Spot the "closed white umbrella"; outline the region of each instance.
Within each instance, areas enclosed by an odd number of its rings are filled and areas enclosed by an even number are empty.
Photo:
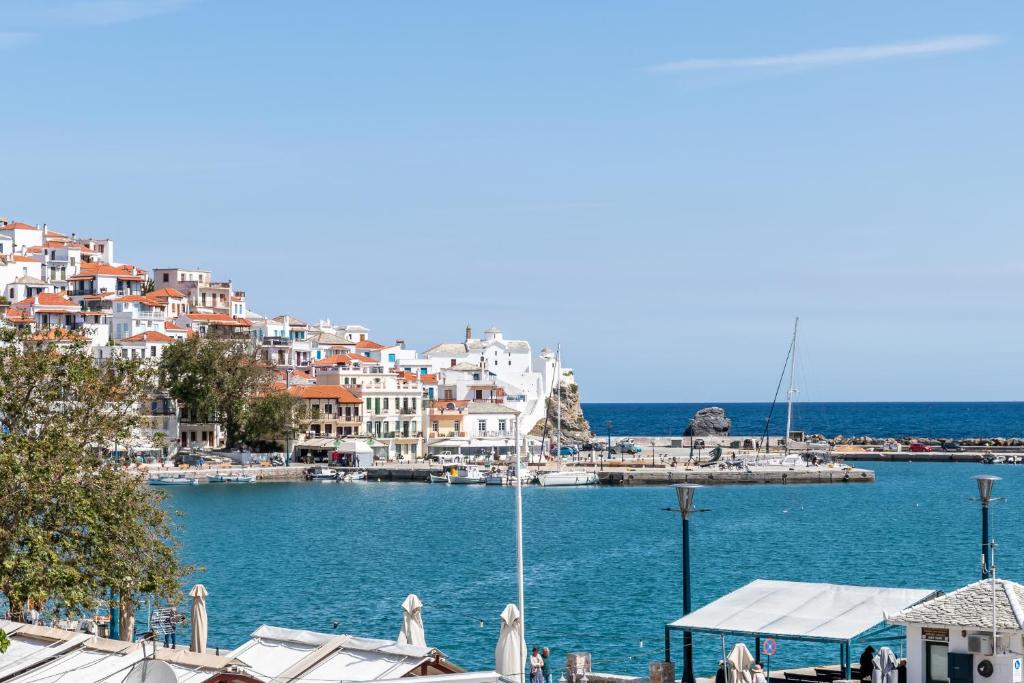
[[[751,668],[754,661],[753,657],[744,643],[737,643],[730,652],[727,659],[729,675],[728,677],[729,683],[751,683],[752,679]]]
[[[402,604],[403,614],[403,624],[397,639],[397,643],[425,647],[426,643],[422,618],[422,601],[414,594],[410,594]]]
[[[496,670],[499,675],[514,681],[523,681],[525,669],[526,647],[521,616],[518,608],[513,604],[508,604],[501,614],[501,625],[498,642],[495,651]]]
[[[192,627],[191,634],[190,652],[205,653],[207,641],[207,616],[206,601],[207,591],[202,584],[196,584],[190,592],[190,595],[193,599],[191,613]]]

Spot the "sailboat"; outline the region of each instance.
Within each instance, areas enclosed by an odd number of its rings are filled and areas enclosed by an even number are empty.
[[[799,316],[794,321],[792,338],[783,370],[783,377],[780,377],[779,383],[780,387],[788,365],[789,372],[789,386],[787,392],[787,407],[785,432],[781,443],[784,453],[780,458],[767,459],[764,464],[774,466],[793,467],[804,464],[802,457],[790,453],[790,444],[792,432],[793,400],[797,392],[795,381],[795,372],[797,348],[797,340]],[[775,400],[773,400],[766,423],[764,435],[765,452],[769,453],[768,436],[772,414],[775,406]],[[777,387],[776,400],[778,395]]]
[[[556,396],[556,447],[555,452],[559,462],[559,470],[543,473],[538,476],[538,482],[542,487],[563,486],[582,486],[599,484],[597,473],[593,471],[577,470],[568,470],[562,469],[561,454],[561,385],[560,344],[556,352],[555,376],[554,389]]]

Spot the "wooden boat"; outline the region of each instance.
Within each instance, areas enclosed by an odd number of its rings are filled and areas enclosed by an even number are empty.
[[[149,479],[149,484],[156,486],[192,485],[198,485],[198,479],[178,474],[180,475],[162,475],[155,477]]]

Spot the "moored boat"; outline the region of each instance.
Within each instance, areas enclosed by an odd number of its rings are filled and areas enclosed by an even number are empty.
[[[305,473],[305,479],[313,481],[335,481],[338,477],[337,473],[329,467],[321,466],[308,468]]]
[[[429,483],[448,483],[447,473],[437,474],[430,472],[429,475]]]
[[[177,475],[162,475],[155,477],[149,479],[149,484],[156,486],[189,485],[198,485],[198,479],[179,474]]]
[[[210,483],[254,483],[257,479],[256,475],[236,472],[232,472],[227,474],[219,474],[211,475],[206,479]]]
[[[596,473],[591,471],[573,470],[561,470],[557,471],[543,473],[538,476],[538,482],[542,487],[563,486],[583,486],[599,484],[599,479]]]
[[[447,473],[447,480],[449,484],[456,485],[483,484],[487,481],[479,466],[467,464],[452,467]]]

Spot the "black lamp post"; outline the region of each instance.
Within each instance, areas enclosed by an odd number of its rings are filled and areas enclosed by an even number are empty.
[[[986,579],[991,577],[993,569],[993,545],[990,539],[989,522],[989,509],[992,499],[992,489],[995,481],[1000,481],[1001,477],[990,475],[979,475],[972,478],[977,482],[982,514],[981,541],[982,563],[981,579]]]
[[[674,485],[682,518],[682,557],[683,591],[683,617],[691,612],[691,591],[690,568],[689,535],[689,518],[694,509],[694,497],[696,489],[701,488],[699,484],[689,484],[685,483]],[[684,640],[684,660],[681,683],[694,683],[692,640],[692,632],[686,629],[683,634]]]
[[[610,459],[612,447],[611,442],[611,432],[613,423],[610,419],[606,421],[607,437],[608,445],[607,454],[605,460]],[[602,467],[603,470],[603,464]]]

